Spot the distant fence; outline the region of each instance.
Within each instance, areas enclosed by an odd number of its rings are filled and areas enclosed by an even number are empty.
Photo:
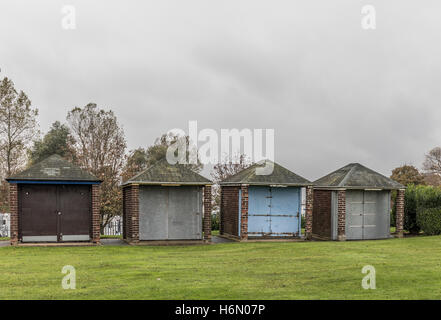
[[[122,220],[118,217],[116,217],[116,219],[111,220],[106,226],[104,229],[104,235],[111,235],[118,236],[122,235]]]
[[[10,237],[10,221],[9,214],[4,214],[0,213],[0,237]]]

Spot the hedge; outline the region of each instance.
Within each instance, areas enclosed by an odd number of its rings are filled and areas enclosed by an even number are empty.
[[[441,234],[441,207],[436,207],[434,208],[418,208],[417,217],[417,222],[419,226],[424,232],[425,234],[430,235],[437,235]]]
[[[418,208],[432,208],[441,207],[441,188],[437,187],[429,186],[419,186],[415,187],[416,191],[416,204]]]
[[[418,190],[420,186],[409,185],[405,192],[405,196],[404,217],[404,229],[412,233],[417,233],[421,230],[417,223],[417,203],[416,199]]]
[[[417,211],[416,218],[416,222],[418,226],[425,234],[432,235],[437,234],[441,234],[441,190],[439,187],[427,186],[417,186],[415,194],[416,210]]]
[[[412,185],[408,185],[405,192],[404,221],[403,229],[413,233],[417,233],[422,230],[427,234],[441,234],[441,228],[436,224],[429,226],[426,221],[434,219],[432,211],[426,213],[423,209],[434,208],[441,208],[441,188],[437,187],[418,185],[419,186]],[[392,198],[395,204],[391,216],[391,225],[395,226],[395,217],[396,207],[395,194],[393,194]],[[437,228],[440,228],[440,233],[435,233]],[[441,215],[439,217],[440,222],[441,224]],[[421,215],[421,217],[417,216]]]

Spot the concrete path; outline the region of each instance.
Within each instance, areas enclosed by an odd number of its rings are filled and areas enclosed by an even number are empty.
[[[8,240],[4,241],[0,241],[0,247],[10,246],[10,241]]]
[[[127,246],[128,244],[124,241],[121,239],[101,239],[100,241],[102,245],[107,246]]]
[[[212,236],[212,243],[214,244],[225,243],[236,242],[236,241],[222,237],[216,236]]]

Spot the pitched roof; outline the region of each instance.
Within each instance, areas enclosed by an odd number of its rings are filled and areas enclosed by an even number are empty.
[[[102,181],[88,172],[62,158],[60,155],[55,154],[33,165],[27,169],[11,176],[6,179],[7,181],[14,180],[37,180],[54,181],[52,180],[61,181]]]
[[[198,185],[202,185],[213,184],[210,180],[204,177],[188,168],[188,166],[183,164],[169,164],[167,160],[164,158],[159,160],[147,169],[131,178],[121,185],[126,185],[135,183],[144,184],[175,184]]]
[[[401,189],[406,187],[399,183],[358,163],[351,163],[315,181],[314,184],[317,187],[323,187],[357,189],[371,188],[390,189]]]
[[[220,182],[221,185],[238,184],[263,185],[279,185],[302,186],[312,185],[312,183],[306,179],[296,174],[276,163],[269,160],[264,160],[260,162],[255,164],[254,164],[249,167],[230,177]],[[273,172],[268,175],[260,175],[256,174],[256,169],[261,168],[269,163],[274,164]]]

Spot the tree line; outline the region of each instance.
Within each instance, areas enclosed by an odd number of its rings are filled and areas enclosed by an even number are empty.
[[[423,185],[439,187],[441,186],[441,147],[436,147],[431,150],[425,155],[425,159],[422,165],[422,169],[421,171],[413,165],[405,164],[392,170],[391,178],[396,181],[406,186],[411,185]]]
[[[2,182],[0,188],[0,212],[9,212],[8,186],[5,178],[25,169],[33,164],[37,163],[53,154],[57,154],[71,162],[90,172],[103,181],[101,185],[101,225],[102,231],[113,217],[122,213],[122,193],[120,184],[148,167],[166,155],[167,148],[176,142],[179,137],[171,134],[164,134],[157,138],[154,144],[145,148],[141,147],[128,151],[124,131],[113,111],[101,109],[95,103],[90,103],[83,107],[75,107],[67,113],[65,121],[55,121],[44,135],[40,132],[37,120],[38,108],[34,107],[26,94],[22,91],[18,91],[11,79],[4,77],[0,84],[0,173]],[[239,156],[239,165],[233,161],[215,166],[212,175],[216,183],[250,165],[244,156]],[[219,188],[214,188],[214,209],[219,210]],[[189,164],[190,169],[199,173],[203,168],[203,164],[199,160],[196,164]],[[189,138],[185,137],[188,145]]]
[[[55,121],[43,136],[39,130],[37,121],[38,109],[32,106],[30,98],[22,91],[17,90],[11,79],[4,77],[0,83],[0,173],[2,182],[0,186],[0,211],[9,212],[8,190],[6,178],[44,159],[53,154],[57,154],[88,171],[103,181],[101,185],[101,227],[104,228],[113,217],[122,213],[122,193],[119,184],[147,168],[165,155],[168,147],[176,142],[179,137],[171,134],[164,134],[157,138],[153,145],[128,151],[124,131],[113,111],[101,109],[95,103],[90,103],[83,107],[75,107],[67,113],[65,121]],[[391,178],[405,185],[424,185],[441,186],[441,147],[435,147],[426,155],[422,172],[412,165],[404,165],[393,170]],[[225,159],[221,163],[214,166],[211,176],[216,185],[213,189],[213,211],[219,211],[220,197],[218,182],[246,168],[252,164],[244,155],[236,155],[234,161]],[[197,164],[189,164],[190,168],[199,173],[204,167],[198,160]]]

